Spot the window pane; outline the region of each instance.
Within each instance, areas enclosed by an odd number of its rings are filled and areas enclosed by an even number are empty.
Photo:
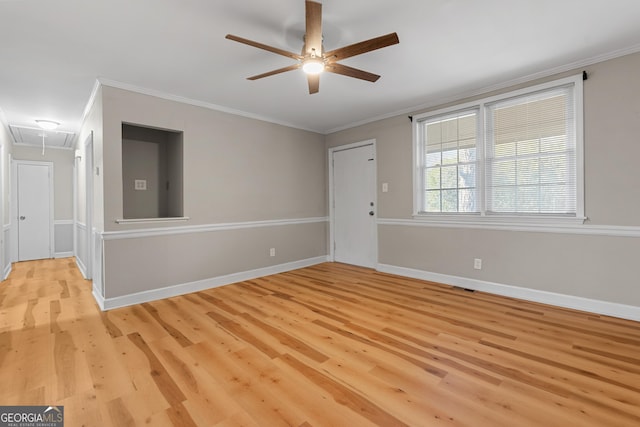
[[[430,152],[427,153],[426,158],[426,166],[429,167],[440,165],[442,164],[441,156],[441,152],[438,150],[439,151],[428,153]]]
[[[540,184],[547,184],[564,182],[566,179],[568,161],[566,155],[557,156],[542,158],[540,160]]]
[[[428,169],[426,171],[425,189],[429,190],[434,189],[441,189],[440,180],[440,167]]]
[[[492,193],[491,201],[492,211],[497,212],[515,212],[516,192],[516,187],[494,187]]]
[[[458,166],[458,188],[476,188],[476,164],[466,164]]]
[[[520,156],[528,154],[533,154],[538,153],[539,149],[538,144],[538,140],[530,140],[526,141],[522,141],[518,142],[517,147],[517,154]]]
[[[458,167],[454,165],[455,166],[447,166],[441,168],[441,175],[442,177],[441,188],[446,189],[454,189],[458,187],[458,175],[457,171]]]
[[[468,114],[464,116],[458,118],[458,136],[459,140],[471,140],[475,143],[476,136],[477,132],[477,124],[476,113],[472,114]]]
[[[513,160],[509,161],[494,162],[492,170],[492,185],[497,186],[511,185],[515,185],[516,181],[516,161]]]
[[[514,142],[498,144],[494,145],[494,154],[493,152],[495,158],[508,157],[515,156],[516,152],[516,143]]]
[[[539,171],[538,169],[539,159],[537,158],[521,160],[517,161],[517,181],[518,185],[538,184],[539,178]]]
[[[442,212],[458,212],[458,199],[457,195],[459,190],[442,190]]]
[[[441,122],[442,134],[442,143],[457,141],[459,136],[458,133],[458,119],[452,119]]]
[[[552,185],[550,186],[545,186],[541,187],[540,197],[541,199],[541,212],[548,213],[552,213],[556,212],[563,213],[575,212],[575,201],[572,196],[574,189],[566,185]]]
[[[463,148],[466,146],[462,146],[459,150],[459,160],[461,163],[470,162],[475,162],[476,160],[476,150],[475,146],[474,146],[467,148]]]
[[[434,191],[426,191],[425,208],[425,212],[440,212],[441,202],[441,192],[438,190]]]
[[[476,199],[476,189],[462,189],[458,191],[458,208],[459,212],[477,212]]]
[[[441,132],[441,125],[440,121],[435,123],[430,123],[425,126],[425,137],[426,141],[425,141],[427,145],[440,145],[442,141]]]
[[[565,151],[567,149],[566,140],[567,140],[566,135],[558,135],[558,136],[546,138],[541,139],[540,144],[540,151],[544,153],[548,153],[559,152]]]
[[[539,194],[537,185],[530,187],[517,187],[517,213],[539,213]]]
[[[457,150],[448,150],[442,152],[442,164],[447,165],[454,164],[458,163],[458,154]]]

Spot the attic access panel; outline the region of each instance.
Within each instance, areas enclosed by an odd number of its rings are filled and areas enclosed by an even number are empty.
[[[31,146],[42,147],[43,141],[43,134],[45,135],[44,140],[45,146],[51,148],[61,148],[72,149],[75,133],[71,132],[54,130],[50,131],[34,127],[12,125],[8,125],[15,144]]]

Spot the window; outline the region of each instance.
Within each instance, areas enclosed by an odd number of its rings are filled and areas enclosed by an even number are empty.
[[[583,219],[582,166],[582,82],[581,75],[541,85],[414,117],[415,181],[415,215],[427,218],[475,218],[484,220],[506,218],[517,221],[545,218],[557,220],[564,218]]]
[[[477,165],[476,145],[477,137],[477,114],[476,110],[470,110],[426,120],[421,124],[421,129],[425,159],[424,174],[424,211],[429,212],[477,212],[477,191],[476,187]]]

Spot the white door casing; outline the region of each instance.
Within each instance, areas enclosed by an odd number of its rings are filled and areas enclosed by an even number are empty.
[[[91,131],[85,142],[85,155],[86,159],[85,166],[85,214],[86,236],[86,252],[85,269],[86,279],[93,279],[94,253],[93,217],[93,170],[94,166],[93,151],[93,131]]]
[[[3,144],[0,144],[0,208],[0,223],[2,226],[0,229],[0,280],[6,279],[5,272],[6,274],[6,255],[10,254],[8,246],[8,242],[11,239],[6,237],[4,226],[5,223],[4,218],[4,203],[5,163],[5,157],[6,155]]]
[[[362,141],[364,142],[330,149],[330,172],[331,250],[331,259],[335,261],[372,268],[377,266],[376,189],[376,174],[375,141]]]
[[[36,162],[16,161],[16,207],[17,251],[16,257],[18,261],[53,258],[53,164],[49,162]]]

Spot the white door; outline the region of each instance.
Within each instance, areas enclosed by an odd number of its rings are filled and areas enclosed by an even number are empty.
[[[33,164],[17,163],[17,197],[18,227],[18,261],[51,258],[51,217],[50,166],[46,164]]]
[[[377,254],[375,193],[376,189],[375,176],[375,152],[373,143],[360,146],[333,151],[332,159],[333,179],[333,223],[334,261],[372,268],[376,266],[376,260]]]

